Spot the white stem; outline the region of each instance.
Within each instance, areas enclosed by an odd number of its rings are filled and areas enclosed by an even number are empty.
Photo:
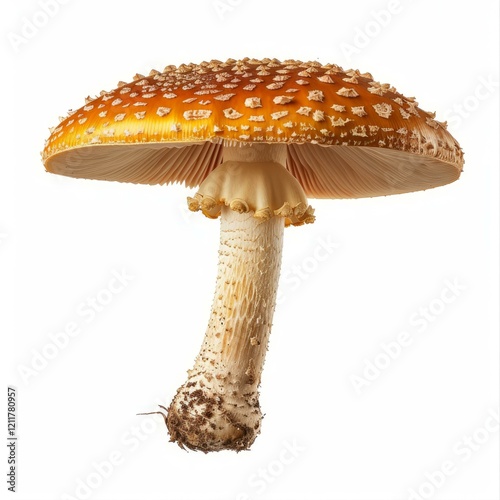
[[[274,312],[281,261],[284,223],[284,217],[276,217],[263,221],[254,217],[252,212],[241,214],[223,206],[221,216],[221,233],[216,290],[211,314],[204,341],[194,366],[188,373],[188,380],[178,391],[168,410],[167,425],[172,439],[182,446],[207,452],[225,449],[241,450],[249,447],[259,432],[262,418],[258,398],[258,390]]]

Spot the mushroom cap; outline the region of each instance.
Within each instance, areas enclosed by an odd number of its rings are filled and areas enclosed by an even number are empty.
[[[463,166],[463,154],[459,145],[446,129],[446,124],[435,121],[434,114],[423,111],[414,98],[406,98],[389,85],[374,81],[371,75],[354,70],[345,71],[337,65],[274,59],[248,59],[217,61],[166,67],[163,72],[153,71],[147,76],[137,75],[131,83],[120,82],[117,88],[86,100],[86,104],[66,117],[53,129],[42,154],[47,171],[74,177],[151,184],[180,182],[191,188],[198,185],[224,160],[224,147],[256,143],[287,144],[286,167],[300,182],[307,196],[313,198],[352,198],[393,194],[432,188],[458,180]]]

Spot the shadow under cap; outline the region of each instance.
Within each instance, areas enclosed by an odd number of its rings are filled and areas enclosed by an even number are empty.
[[[382,196],[424,190],[448,184],[458,179],[461,171],[456,165],[436,158],[388,149],[369,147],[323,146],[307,144],[288,144],[286,148],[286,168],[300,183],[308,198],[357,198]],[[198,144],[178,144],[174,145],[160,144],[110,145],[71,149],[51,157],[47,164],[47,171],[70,177],[146,184],[159,184],[182,183],[191,188],[197,187],[224,160],[224,144],[206,141]]]

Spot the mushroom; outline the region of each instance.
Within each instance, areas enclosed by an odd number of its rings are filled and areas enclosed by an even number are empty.
[[[314,222],[314,214],[306,198],[351,198],[380,196],[422,190],[451,183],[460,177],[464,158],[458,143],[432,114],[421,110],[414,98],[405,97],[389,85],[374,81],[371,75],[354,70],[345,71],[337,65],[287,60],[245,58],[166,67],[163,72],[153,71],[148,76],[136,75],[132,83],[120,82],[117,88],[86,100],[86,104],[66,117],[53,129],[42,155],[48,172],[74,177],[151,184],[183,183],[189,188],[199,187],[197,193],[188,199],[189,208],[211,218],[221,218],[218,273],[211,314],[202,347],[184,385],[180,387],[164,417],[172,440],[189,449],[208,451],[248,449],[260,431],[262,416],[257,395],[276,301],[284,227]]]

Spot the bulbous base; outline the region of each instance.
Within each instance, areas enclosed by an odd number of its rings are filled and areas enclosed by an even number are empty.
[[[189,382],[179,388],[179,389],[168,409],[166,421],[171,441],[177,442],[180,447],[207,453],[215,451],[228,450],[240,451],[249,449],[260,431],[260,424],[262,417],[258,402],[257,397],[250,397],[236,401],[232,398],[226,398],[213,392],[208,388],[200,389],[197,383]]]

